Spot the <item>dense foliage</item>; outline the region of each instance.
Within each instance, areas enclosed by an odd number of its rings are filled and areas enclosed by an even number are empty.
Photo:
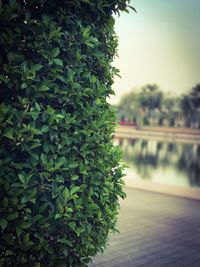
[[[131,121],[139,125],[149,125],[156,126],[154,125],[166,126],[187,127],[200,128],[200,85],[198,84],[189,91],[188,93],[181,96],[175,96],[164,93],[157,85],[148,84],[138,90],[134,90],[127,94],[123,96],[119,104],[116,108],[118,115],[118,119],[121,120]]]
[[[116,52],[117,38],[113,29],[115,23],[112,14],[127,10],[129,1],[123,0],[106,1],[102,0],[34,0],[30,1],[2,0],[0,7],[0,135],[0,266],[36,266],[86,266],[92,256],[105,247],[109,230],[115,230],[116,217],[118,210],[118,197],[125,197],[122,188],[122,167],[119,163],[121,153],[112,144],[115,117],[112,109],[106,100],[112,92],[113,78],[117,71],[111,64]]]

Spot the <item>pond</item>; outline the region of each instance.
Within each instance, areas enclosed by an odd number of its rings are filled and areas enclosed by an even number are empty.
[[[133,179],[146,180],[153,182],[162,184],[173,185],[181,187],[200,187],[200,144],[173,143],[157,141],[153,140],[131,139],[123,138],[116,138],[115,143],[121,147],[126,165],[129,167],[126,170],[127,175],[132,177]]]

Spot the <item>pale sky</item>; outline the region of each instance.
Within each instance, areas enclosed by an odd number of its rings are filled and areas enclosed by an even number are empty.
[[[200,0],[135,0],[130,3],[137,9],[137,14],[131,11],[129,14],[124,13],[119,17],[116,16],[115,30],[119,38],[118,58],[114,61],[114,66],[120,69],[121,79],[116,76],[113,88],[117,96],[112,96],[109,101],[111,104],[117,104],[121,96],[135,88],[140,87],[148,83],[157,83],[163,91],[177,95],[185,93],[198,83],[200,83]]]

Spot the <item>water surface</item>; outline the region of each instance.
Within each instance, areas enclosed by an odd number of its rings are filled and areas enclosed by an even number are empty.
[[[116,138],[115,142],[122,148],[123,153],[125,162],[129,167],[126,171],[127,175],[132,177],[133,179],[146,180],[153,182],[184,187],[200,187],[200,144],[191,144],[175,143],[163,142],[152,140],[133,139],[121,138]]]

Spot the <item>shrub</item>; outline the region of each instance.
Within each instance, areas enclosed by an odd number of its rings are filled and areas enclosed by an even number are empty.
[[[56,0],[8,1],[4,0],[0,7],[0,46],[1,50],[0,85],[0,237],[0,266],[86,266],[92,256],[104,248],[109,231],[115,230],[116,217],[118,210],[118,197],[125,197],[122,188],[122,167],[119,163],[121,156],[119,150],[112,144],[115,116],[106,99],[112,92],[113,77],[118,72],[111,64],[117,48],[117,38],[113,29],[114,21],[112,14],[123,10],[127,11],[129,1],[123,0],[102,1],[82,0]]]

